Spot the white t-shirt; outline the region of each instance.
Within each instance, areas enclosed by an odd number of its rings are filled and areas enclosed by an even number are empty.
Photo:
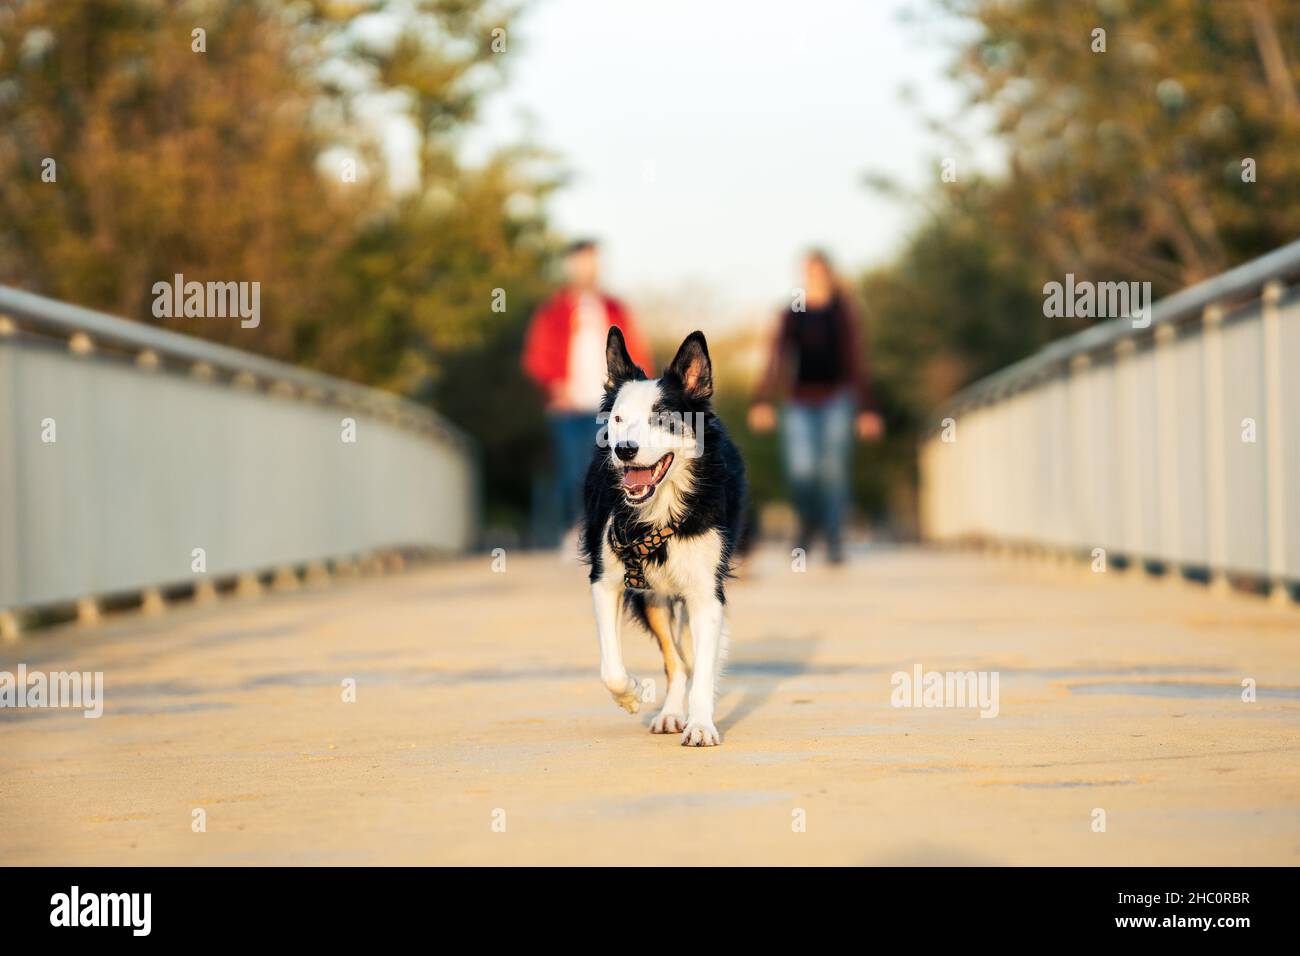
[[[605,346],[609,324],[608,315],[603,300],[599,295],[590,292],[581,294],[575,306],[568,356],[566,379],[563,390],[567,404],[573,411],[597,410],[603,397],[606,374]]]

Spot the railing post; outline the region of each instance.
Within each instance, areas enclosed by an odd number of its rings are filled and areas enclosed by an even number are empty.
[[[141,609],[144,614],[154,616],[164,613],[166,609],[166,601],[159,587],[147,587],[142,591]]]
[[[76,601],[76,620],[79,626],[86,627],[97,627],[102,621],[102,612],[98,600],[92,597],[86,597]]]
[[[1224,423],[1225,395],[1222,338],[1223,310],[1216,303],[1206,307],[1203,313],[1203,357],[1204,365],[1205,437],[1207,532],[1207,549],[1211,588],[1220,593],[1228,591],[1226,551],[1226,467]]]
[[[1171,582],[1180,582],[1182,577],[1181,502],[1178,475],[1178,389],[1176,345],[1177,331],[1172,323],[1164,323],[1156,327],[1154,336],[1155,350],[1153,357],[1156,381],[1158,437],[1157,452],[1157,475],[1161,491],[1160,538],[1157,557],[1166,563],[1166,577]]]
[[[20,560],[17,547],[19,520],[17,485],[17,451],[19,414],[16,409],[17,389],[0,388],[0,523],[7,531],[0,535],[0,595],[19,593]],[[17,642],[21,633],[20,619],[16,609],[0,604],[0,643]],[[0,346],[0,381],[8,382],[17,370],[13,349]],[[9,315],[0,312],[0,345],[18,333],[17,324]]]
[[[1270,598],[1276,603],[1288,603],[1286,542],[1289,528],[1286,507],[1285,431],[1283,417],[1285,412],[1282,379],[1282,347],[1280,305],[1285,289],[1282,282],[1273,279],[1264,287],[1262,297],[1262,331],[1265,396],[1266,442],[1266,533],[1268,537],[1267,568],[1271,591]]]
[[[1090,551],[1096,546],[1092,504],[1093,484],[1091,444],[1092,432],[1089,372],[1092,365],[1091,356],[1085,352],[1072,357],[1069,364],[1070,380],[1071,451],[1072,466],[1071,475],[1071,495],[1076,523],[1072,536],[1074,548]]]
[[[1116,472],[1121,481],[1123,504],[1124,549],[1130,569],[1135,568],[1144,560],[1143,534],[1141,506],[1141,476],[1138,452],[1137,420],[1134,410],[1137,396],[1136,379],[1136,346],[1132,338],[1123,338],[1114,345],[1117,429]]]

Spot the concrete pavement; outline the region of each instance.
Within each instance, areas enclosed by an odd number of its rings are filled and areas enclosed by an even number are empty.
[[[630,717],[613,704],[598,678],[596,644],[583,568],[548,555],[510,554],[503,574],[485,557],[283,594],[34,635],[0,649],[0,669],[104,671],[106,710],[98,721],[64,710],[0,710],[0,864],[751,864],[1300,864],[1300,612],[1244,597],[1217,598],[1194,586],[1163,586],[1123,575],[908,549],[859,553],[848,568],[794,571],[780,549],[768,549],[731,586],[733,650],[718,710],[722,747],[690,750],[647,730],[654,706]],[[893,707],[891,674],[926,670],[998,673],[998,717],[982,720],[973,709]],[[651,637],[633,632],[624,643],[634,675],[663,679]],[[1246,678],[1256,681],[1257,702],[1241,700]],[[347,680],[355,681],[356,702],[344,701]]]

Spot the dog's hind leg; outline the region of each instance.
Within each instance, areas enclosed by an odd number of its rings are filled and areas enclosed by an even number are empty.
[[[661,649],[667,681],[667,688],[664,703],[659,713],[651,723],[651,732],[658,734],[683,732],[686,724],[685,708],[688,671],[674,640],[670,604],[662,601],[647,600],[645,606],[645,618]]]

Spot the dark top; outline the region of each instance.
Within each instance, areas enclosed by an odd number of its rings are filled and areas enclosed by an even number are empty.
[[[786,394],[796,402],[821,403],[844,391],[852,392],[860,410],[875,410],[875,400],[860,334],[858,315],[847,297],[837,292],[828,305],[799,312],[789,309],[780,318],[770,362],[756,396],[759,401],[769,401],[780,394]]]

